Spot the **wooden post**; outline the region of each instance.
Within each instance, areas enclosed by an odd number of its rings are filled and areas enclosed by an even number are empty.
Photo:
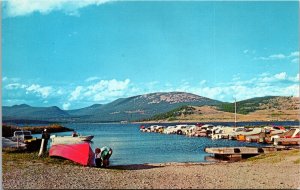
[[[44,153],[45,139],[42,139],[41,144],[40,150],[38,156],[39,157],[41,157]]]
[[[19,149],[19,140],[18,136],[19,138],[18,134],[16,137],[17,137],[17,149]]]

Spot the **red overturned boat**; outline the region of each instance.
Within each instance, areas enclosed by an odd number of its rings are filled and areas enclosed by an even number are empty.
[[[80,164],[84,166],[94,166],[94,153],[91,148],[89,143],[84,143],[80,144],[60,144],[54,145],[50,148],[49,153],[50,156],[56,156],[65,158]]]

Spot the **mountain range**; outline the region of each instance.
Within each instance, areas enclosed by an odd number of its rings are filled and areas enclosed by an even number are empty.
[[[222,111],[228,112],[232,112],[232,104],[215,100],[189,93],[181,92],[165,92],[161,93],[153,93],[134,96],[126,98],[121,98],[106,104],[95,104],[91,106],[79,109],[69,110],[61,110],[58,106],[46,107],[33,107],[25,104],[10,106],[3,106],[2,109],[3,117],[2,115],[3,122],[12,121],[36,121],[59,122],[110,122],[131,121],[146,120],[156,115],[165,113],[183,106],[212,106]],[[255,110],[258,105],[261,106],[259,102],[267,101],[276,99],[276,95],[263,98],[256,98],[244,100],[245,105],[253,105],[250,109]]]

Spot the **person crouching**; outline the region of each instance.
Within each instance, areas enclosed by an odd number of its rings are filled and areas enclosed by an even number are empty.
[[[96,148],[95,151],[95,163],[96,167],[101,167],[102,163],[101,154],[101,149],[100,148]]]
[[[111,157],[112,153],[112,149],[108,147],[105,146],[100,149],[101,148],[96,148],[95,151],[95,161],[96,167],[108,167],[109,165],[109,158]]]

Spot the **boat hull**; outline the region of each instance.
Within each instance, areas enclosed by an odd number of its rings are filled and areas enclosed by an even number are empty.
[[[56,156],[64,158],[80,164],[84,166],[94,166],[94,159],[95,157],[93,152],[89,144],[89,143],[84,142],[86,143],[76,144],[62,144],[54,145],[50,148],[49,152],[49,156]]]

